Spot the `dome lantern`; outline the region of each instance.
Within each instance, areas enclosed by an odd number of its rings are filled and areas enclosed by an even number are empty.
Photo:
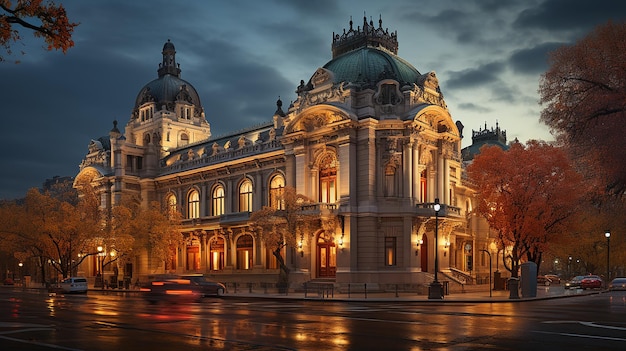
[[[175,56],[176,52],[173,44],[169,39],[164,45],[162,53],[163,55],[163,62],[159,65],[158,74],[159,78],[165,76],[163,75],[170,74],[180,78],[180,66],[176,63]]]

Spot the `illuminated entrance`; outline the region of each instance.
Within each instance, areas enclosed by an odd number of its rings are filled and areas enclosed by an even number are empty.
[[[428,272],[428,237],[424,234],[422,237],[423,242],[422,242],[420,250],[420,263],[422,272]]]
[[[336,247],[332,237],[328,236],[324,232],[319,234],[317,245],[317,266],[318,277],[336,277]]]

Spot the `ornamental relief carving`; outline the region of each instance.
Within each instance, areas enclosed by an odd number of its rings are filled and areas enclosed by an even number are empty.
[[[311,81],[314,87],[320,86],[321,85],[332,80],[332,74],[327,70],[323,68],[319,68],[314,74],[311,79]]]
[[[322,91],[313,93],[309,92],[302,92],[302,100],[300,104],[297,109],[297,112],[301,112],[304,108],[332,101],[344,103],[349,92],[345,90],[346,83],[342,82]]]
[[[301,131],[312,132],[315,130],[330,124],[343,120],[343,116],[341,114],[334,112],[324,112],[322,113],[312,114],[308,114],[302,117],[297,121],[295,123],[292,129],[287,133],[291,133]]]

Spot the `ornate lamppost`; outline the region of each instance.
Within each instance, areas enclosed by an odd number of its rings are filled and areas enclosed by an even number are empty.
[[[435,212],[435,265],[434,278],[433,282],[429,285],[429,299],[443,299],[443,288],[441,282],[438,281],[438,272],[439,268],[438,263],[438,218],[441,207],[438,197],[436,199],[433,207]]]

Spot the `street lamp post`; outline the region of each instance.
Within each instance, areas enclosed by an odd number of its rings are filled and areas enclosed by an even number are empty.
[[[487,250],[483,249],[480,251],[486,252],[489,258],[489,289],[490,297],[492,297],[492,260],[491,253]]]
[[[605,232],[605,236],[607,240],[607,274],[606,278],[605,287],[608,288],[608,285],[610,281],[610,238],[611,234],[609,230],[608,230],[606,231]]]
[[[441,207],[438,197],[436,199],[433,207],[435,212],[435,261],[434,280],[429,287],[429,299],[443,299],[443,288],[441,282],[438,281],[438,272],[439,268],[438,263],[438,218]]]
[[[97,250],[97,268],[96,266],[97,272],[94,287],[95,288],[102,288],[104,285],[102,268],[103,252],[103,247],[98,245]]]

